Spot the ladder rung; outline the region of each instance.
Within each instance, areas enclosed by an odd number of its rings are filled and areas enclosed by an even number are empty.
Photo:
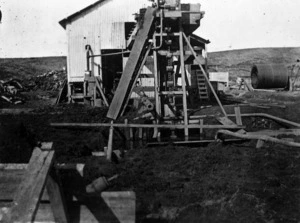
[[[79,95],[75,96],[72,96],[71,94],[71,99],[83,99],[85,97],[82,96],[77,96]]]

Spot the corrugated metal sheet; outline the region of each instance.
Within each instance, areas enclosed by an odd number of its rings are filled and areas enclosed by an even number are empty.
[[[118,49],[122,49],[126,48],[125,35],[125,26],[124,22],[113,22],[112,24],[112,28],[110,38],[106,38],[108,39],[107,43],[105,43],[103,39],[103,46],[107,45],[105,44],[110,45]]]
[[[86,61],[85,57],[84,44],[84,40],[83,42],[84,36],[82,35],[76,35],[78,36],[73,35],[75,36],[70,36],[69,41],[72,45],[69,45],[69,55],[68,59],[69,65],[68,63],[69,71],[68,70],[69,77],[70,82],[72,78],[83,78],[85,69],[85,61]]]
[[[81,32],[77,32],[79,31],[71,26],[68,26],[69,39],[68,48],[68,69],[69,81],[83,81],[85,69],[86,69],[86,55],[85,46],[90,45],[94,54],[100,54],[100,38],[99,29],[94,29],[94,27],[84,27]],[[96,76],[100,75],[101,69],[101,62],[100,58],[93,58],[91,63],[93,66],[91,67],[94,72]]]
[[[107,0],[84,12],[72,19],[72,21],[67,25],[68,41],[68,65],[69,81],[76,81],[81,79],[83,80],[86,63],[84,46],[87,44],[91,45],[93,51],[96,54],[100,53],[100,49],[122,49],[126,48],[125,37],[125,29],[124,22],[134,22],[134,18],[133,14],[139,11],[140,8],[149,6],[150,2],[147,0]],[[97,63],[100,64],[100,60],[98,59]],[[98,65],[95,69],[99,69]]]

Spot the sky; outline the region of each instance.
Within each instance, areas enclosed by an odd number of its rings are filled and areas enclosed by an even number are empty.
[[[273,47],[300,47],[300,0],[183,0],[180,2],[201,3],[201,11],[205,11],[205,15],[201,22],[201,27],[194,33],[200,36],[211,41],[208,47],[208,52],[248,48]],[[0,9],[3,15],[0,27],[0,58],[15,57],[65,56],[67,53],[67,38],[65,30],[57,22],[79,10],[95,2],[96,0],[28,0],[24,1],[16,0],[0,0]]]

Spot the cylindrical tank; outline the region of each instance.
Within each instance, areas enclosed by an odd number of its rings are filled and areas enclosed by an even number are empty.
[[[286,66],[282,64],[262,64],[260,65],[253,65],[252,69],[251,70],[251,83],[254,89],[261,89],[280,88],[284,88],[288,86],[288,70]]]

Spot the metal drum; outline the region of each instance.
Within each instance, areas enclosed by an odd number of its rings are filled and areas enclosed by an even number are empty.
[[[253,65],[253,66],[251,70],[251,83],[254,89],[262,89],[281,88],[286,88],[288,85],[288,70],[286,66],[282,64],[262,64],[260,65]]]

